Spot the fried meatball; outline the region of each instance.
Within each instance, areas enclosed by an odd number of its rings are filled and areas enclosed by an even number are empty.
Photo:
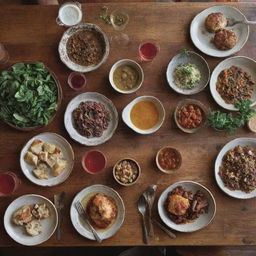
[[[168,199],[167,211],[172,214],[177,215],[177,216],[184,215],[189,207],[190,207],[190,203],[188,199],[180,195],[175,194],[173,195],[169,195],[167,201]]]
[[[91,198],[87,206],[87,211],[90,218],[94,225],[98,228],[105,228],[107,227],[116,219],[117,215],[117,207],[115,201],[110,197],[106,195],[99,193],[98,193]]]
[[[214,33],[223,29],[227,26],[227,20],[225,16],[221,13],[210,13],[205,20],[205,26],[207,30],[211,33]]]
[[[221,50],[227,50],[231,49],[236,45],[237,41],[237,37],[236,33],[230,30],[228,30],[224,29],[216,33],[213,39],[213,42],[216,47]]]

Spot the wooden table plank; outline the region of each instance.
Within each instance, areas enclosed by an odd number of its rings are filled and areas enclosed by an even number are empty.
[[[129,47],[111,48],[109,59],[103,66],[96,71],[86,74],[88,85],[85,91],[94,91],[102,93],[114,101],[120,115],[124,106],[137,96],[146,95],[154,95],[162,101],[166,110],[166,119],[161,129],[153,135],[145,136],[136,134],[124,125],[120,119],[117,131],[111,140],[105,144],[95,148],[99,149],[105,153],[108,159],[107,168],[102,174],[93,176],[84,172],[80,163],[82,155],[91,148],[82,146],[72,141],[65,130],[63,124],[63,117],[66,106],[71,99],[78,94],[69,88],[66,81],[70,71],[60,62],[57,50],[59,40],[65,29],[56,25],[55,20],[58,10],[58,6],[3,6],[0,10],[1,31],[0,36],[0,41],[5,44],[11,56],[11,63],[26,60],[35,60],[42,61],[55,71],[61,82],[64,93],[64,98],[61,109],[50,126],[40,130],[27,133],[16,131],[1,123],[0,128],[0,156],[1,170],[12,170],[18,174],[22,180],[22,184],[15,195],[0,199],[0,218],[3,219],[4,212],[9,203],[18,196],[28,193],[37,193],[52,199],[54,194],[66,190],[68,198],[63,229],[63,239],[59,242],[53,237],[42,246],[88,246],[97,244],[82,237],[75,231],[71,224],[69,214],[69,206],[75,194],[85,187],[94,184],[105,184],[111,186],[119,192],[124,200],[126,207],[126,218],[123,226],[115,236],[103,242],[102,246],[142,245],[141,219],[136,208],[136,201],[143,190],[149,185],[154,183],[159,185],[158,196],[169,185],[177,181],[186,180],[191,180],[199,182],[208,187],[213,193],[217,202],[217,213],[213,223],[203,230],[190,234],[177,233],[177,240],[171,240],[156,227],[156,237],[151,241],[151,245],[256,245],[255,231],[256,227],[255,215],[256,207],[255,200],[235,200],[222,193],[216,184],[213,173],[214,163],[217,153],[225,143],[234,138],[242,136],[251,137],[256,137],[246,129],[240,129],[236,135],[231,136],[213,131],[209,128],[205,128],[197,134],[183,134],[175,125],[172,118],[172,114],[178,101],[186,98],[173,92],[168,86],[165,76],[166,67],[170,59],[182,48],[187,48],[196,50],[193,46],[189,37],[189,23],[196,14],[215,3],[147,3],[143,4],[135,3],[127,4],[108,4],[111,10],[121,7],[125,8],[130,14],[130,23],[124,32],[128,34],[131,40]],[[41,188],[29,182],[21,172],[19,164],[19,153],[24,143],[33,136],[43,131],[57,132],[69,140],[75,152],[76,162],[71,176],[64,184],[50,188]],[[145,80],[141,89],[133,95],[121,95],[113,91],[108,82],[108,72],[115,61],[124,58],[138,59],[138,46],[140,42],[148,38],[158,39],[161,49],[158,57],[151,63],[142,63],[145,74]],[[138,160],[142,168],[142,175],[138,183],[129,188],[121,187],[114,182],[111,172],[112,167],[118,159],[129,156]],[[154,163],[154,158],[158,149],[165,145],[170,145],[179,149],[183,157],[183,163],[181,168],[175,175],[165,175],[159,172]],[[97,19],[102,4],[87,4],[83,6],[84,22],[90,22],[98,24],[110,37],[115,32],[112,27]],[[255,58],[256,53],[255,46],[256,30],[252,26],[249,40],[239,54]],[[237,3],[231,5],[237,7],[252,20],[256,18],[256,3]],[[192,97],[200,100],[212,109],[219,108],[210,95],[209,87],[202,92]],[[7,235],[1,221],[0,228],[0,246],[11,246],[15,244]],[[212,70],[222,60],[205,56]]]

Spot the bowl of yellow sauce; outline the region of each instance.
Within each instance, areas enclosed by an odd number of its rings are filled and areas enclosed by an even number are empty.
[[[144,74],[143,70],[140,65],[136,62],[132,60],[128,59],[124,59],[117,61],[112,67],[109,73],[109,80],[112,87],[117,91],[124,94],[129,94],[134,92],[138,90],[141,86],[143,82],[144,78]]]
[[[161,102],[156,97],[150,96],[142,96],[136,98],[125,107],[122,112],[122,118],[126,125],[136,132],[142,134],[150,134],[156,132],[162,125],[164,121],[165,115],[165,111],[163,106]]]

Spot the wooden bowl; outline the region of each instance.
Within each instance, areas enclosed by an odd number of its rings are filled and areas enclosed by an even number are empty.
[[[26,132],[39,129],[47,126],[52,122],[56,115],[56,114],[60,107],[63,96],[61,85],[59,80],[53,71],[43,63],[45,66],[46,70],[50,73],[54,80],[57,87],[58,92],[57,99],[57,108],[55,112],[51,118],[49,120],[47,125],[38,126],[30,127],[19,127],[7,121],[2,120],[4,121],[3,122],[7,124],[11,127],[18,130]],[[19,63],[30,64],[34,64],[39,62],[33,61],[24,61]],[[10,70],[13,65],[6,70],[10,71]],[[16,62],[15,64],[17,64]]]
[[[119,183],[121,185],[126,186],[130,186],[136,183],[138,180],[141,174],[141,169],[137,161],[131,158],[125,158],[121,159],[114,165],[113,170],[113,176],[117,183]],[[117,164],[118,164],[122,161],[123,161],[126,160],[133,162],[136,166],[138,170],[138,174],[136,179],[133,182],[129,183],[123,183],[116,178],[115,171]]]

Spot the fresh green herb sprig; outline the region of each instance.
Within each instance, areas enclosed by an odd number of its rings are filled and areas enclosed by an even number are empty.
[[[180,53],[182,57],[187,56],[189,56],[191,51],[187,49],[184,48],[180,50]]]
[[[58,93],[56,84],[52,76],[45,67],[43,63],[38,62],[34,64],[29,64],[17,63],[8,71],[2,71],[0,75],[0,118],[5,121],[9,122],[19,127],[32,127],[36,126],[47,125],[50,119],[56,111],[57,107],[57,97]]]
[[[106,24],[111,24],[110,15],[108,13],[109,8],[107,6],[103,6],[101,7],[102,13],[101,12],[98,16],[98,18],[103,20],[103,22],[104,20]]]
[[[235,108],[239,109],[238,110],[238,111],[234,117],[231,113],[225,113],[218,111],[214,111],[210,112],[210,114],[208,118],[208,122],[209,126],[216,130],[226,131],[231,134],[235,133],[237,129],[238,128],[244,125],[246,121],[250,120],[256,113],[256,110],[251,108],[250,106],[252,102],[248,100],[238,102],[234,104]]]

